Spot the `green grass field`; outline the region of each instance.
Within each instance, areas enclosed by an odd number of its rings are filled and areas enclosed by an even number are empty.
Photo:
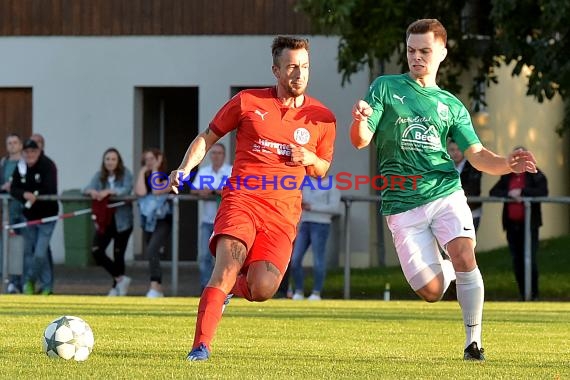
[[[203,378],[276,379],[287,378],[310,379],[322,378],[385,379],[475,379],[562,379],[570,377],[570,304],[554,302],[515,303],[507,302],[487,302],[484,314],[484,344],[488,361],[484,363],[463,362],[462,354],[464,336],[458,302],[447,301],[432,304],[416,301],[358,301],[327,300],[317,303],[307,301],[273,300],[263,303],[250,303],[241,299],[234,299],[227,309],[213,344],[213,355],[209,362],[191,363],[184,360],[193,335],[198,298],[170,298],[149,300],[141,297],[110,298],[106,297],[54,296],[50,297],[2,295],[0,299],[1,327],[0,342],[0,379],[184,379]],[[95,335],[95,348],[89,359],[82,363],[49,358],[42,353],[41,342],[43,330],[52,319],[64,314],[82,317],[91,325]]]

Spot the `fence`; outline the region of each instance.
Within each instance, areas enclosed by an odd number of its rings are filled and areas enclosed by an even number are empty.
[[[350,220],[352,203],[357,202],[372,202],[377,203],[381,200],[379,196],[366,196],[344,195],[341,199],[344,204],[345,210],[343,232],[345,245],[344,250],[344,299],[350,299],[351,265],[350,243],[351,225]],[[530,224],[530,208],[532,202],[570,204],[570,197],[522,197],[525,209],[525,300],[531,300],[531,279]],[[179,201],[196,201],[205,199],[194,195],[170,195],[173,207],[172,234],[171,292],[174,297],[178,294],[179,246]],[[7,227],[9,226],[8,204],[10,196],[6,194],[0,194],[2,201],[2,246],[3,250],[2,275],[2,292],[5,292],[8,279],[8,238],[9,232]],[[57,195],[50,196],[44,195],[38,197],[38,200],[55,200],[63,202],[90,200],[83,196],[73,196]],[[513,199],[496,197],[468,197],[469,201],[486,202],[513,202]],[[137,197],[133,196],[114,197],[111,201],[136,201]],[[72,217],[71,213],[59,215],[58,219]]]
[[[178,245],[179,237],[179,201],[194,201],[208,199],[192,195],[171,195],[173,210],[172,237],[172,244],[171,289],[172,295],[176,296],[178,293],[178,278],[179,256],[179,249]],[[8,282],[8,252],[9,224],[8,203],[11,197],[6,194],[0,194],[2,202],[2,250],[3,254],[2,267],[2,292],[6,292],[6,286]],[[63,202],[82,201],[91,200],[86,196],[46,195],[42,195],[37,197],[38,200],[55,200]],[[123,201],[128,202],[136,201],[138,197],[132,196],[124,196],[122,197],[114,197],[111,201],[116,202]],[[87,213],[85,209],[80,212],[63,214],[51,219],[62,219]]]
[[[536,202],[545,203],[553,203],[570,204],[570,197],[522,197],[521,199],[524,204],[525,210],[525,249],[524,253],[525,275],[525,301],[531,301],[531,259],[530,226],[531,204]],[[345,208],[344,231],[345,242],[344,253],[344,299],[350,299],[350,286],[351,266],[350,243],[350,223],[351,207],[354,202],[372,202],[377,203],[381,201],[381,197],[377,196],[356,196],[346,195],[341,198]],[[468,197],[468,201],[481,202],[498,202],[502,203],[509,202],[515,202],[515,200],[510,198],[494,197]]]

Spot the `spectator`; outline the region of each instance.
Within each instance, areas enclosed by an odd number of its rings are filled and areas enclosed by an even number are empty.
[[[0,188],[2,193],[10,193],[10,188],[13,177],[13,172],[19,167],[23,169],[26,165],[22,157],[22,152],[23,146],[21,138],[16,133],[9,133],[6,139],[6,150],[8,154],[0,162]],[[9,200],[9,224],[19,223],[24,221],[23,212],[23,204],[16,200]],[[19,274],[10,274],[7,292],[13,294],[22,292],[22,276]],[[10,250],[10,257],[23,256],[23,250],[16,252],[11,251],[17,247],[11,245]],[[16,229],[9,232],[11,236],[22,234],[22,229]]]
[[[291,263],[291,271],[293,276],[295,292],[292,298],[294,300],[304,300],[304,293],[303,280],[304,276],[302,262],[309,245],[312,246],[314,283],[312,292],[308,300],[317,301],[321,300],[321,293],[324,283],[326,271],[326,245],[329,234],[332,217],[339,214],[341,196],[331,177],[324,177],[319,179],[311,178],[311,186],[305,185],[302,189],[302,212],[300,225],[294,245]]]
[[[547,180],[543,172],[538,169],[536,173],[525,172],[521,173],[512,173],[501,176],[499,180],[490,191],[490,196],[513,198],[516,202],[504,202],[502,217],[503,228],[506,232],[506,236],[513,263],[513,269],[521,300],[525,300],[525,266],[524,262],[525,238],[525,208],[520,197],[527,197],[548,196]],[[530,227],[531,255],[531,294],[532,300],[537,300],[539,296],[539,290],[537,258],[537,254],[539,243],[539,228],[542,224],[541,204],[534,201],[531,205]],[[513,152],[527,150],[520,146],[515,148]]]
[[[57,174],[57,168],[53,160],[45,154],[45,141],[44,136],[38,133],[35,133],[30,136],[30,139],[36,142],[38,146],[41,151],[41,156],[45,158],[53,167],[53,173]],[[48,258],[49,266],[51,273],[51,277],[54,278],[53,254],[50,245],[48,245]],[[58,183],[57,182],[57,178],[53,179]]]
[[[103,267],[113,277],[113,284],[108,296],[126,296],[132,278],[125,275],[125,252],[133,227],[133,218],[132,207],[130,203],[114,208],[108,208],[107,202],[111,196],[125,196],[131,194],[133,186],[133,178],[131,173],[124,165],[120,154],[116,148],[109,148],[104,152],[100,170],[95,173],[88,186],[84,189],[84,193],[90,196],[93,201],[93,213],[96,218],[96,230],[92,246],[92,252],[97,264]],[[106,249],[113,239],[113,260],[107,256]]]
[[[165,252],[172,225],[172,209],[168,197],[169,188],[167,178],[161,176],[166,170],[166,161],[162,152],[157,149],[147,149],[143,153],[142,167],[139,172],[135,185],[135,194],[139,197],[138,201],[141,220],[141,226],[144,235],[145,251],[149,258],[150,288],[146,294],[147,298],[157,298],[164,297],[162,286],[162,274],[160,258]]]
[[[221,194],[221,186],[231,174],[232,166],[225,163],[226,150],[224,145],[220,143],[216,143],[210,148],[209,155],[211,163],[208,165],[200,167],[196,175],[194,182],[194,187],[198,189],[191,192],[203,198],[211,198],[216,195],[216,200],[204,200],[200,202],[201,206],[201,218],[199,242],[198,253],[198,258],[201,290],[203,291],[207,284],[211,276],[214,265],[214,257],[210,251],[209,246],[209,240],[213,232],[214,226],[214,222],[218,207]]]
[[[23,156],[26,163],[25,175],[18,170],[14,170],[10,191],[13,197],[21,201],[24,205],[23,215],[29,222],[57,215],[59,210],[58,201],[37,201],[37,195],[57,195],[57,174],[55,166],[42,153],[41,149],[34,140],[28,139],[23,146]],[[34,294],[36,290],[45,295],[53,294],[53,274],[48,255],[49,244],[56,222],[52,221],[28,226],[23,230],[24,242],[24,284],[23,293],[28,294]],[[36,283],[38,279],[42,286],[36,289]]]
[[[473,167],[468,160],[464,157],[463,153],[459,148],[457,144],[453,139],[448,139],[447,149],[448,153],[453,161],[456,169],[459,174],[462,187],[466,196],[480,196],[481,192],[481,181],[482,173]],[[479,226],[482,213],[482,202],[467,202],[472,214],[475,231],[477,231]]]

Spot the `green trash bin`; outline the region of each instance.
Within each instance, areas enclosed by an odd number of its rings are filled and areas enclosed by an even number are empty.
[[[84,214],[64,219],[65,265],[72,267],[86,267],[95,264],[91,251],[91,245],[95,230],[93,220],[92,222],[91,213]],[[91,200],[86,197],[85,200],[69,201],[62,201],[62,205],[64,213],[69,213],[80,210],[91,208]],[[82,192],[79,188],[63,191],[62,196],[81,196]]]

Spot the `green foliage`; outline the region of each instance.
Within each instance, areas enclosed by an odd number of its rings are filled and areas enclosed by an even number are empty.
[[[531,67],[532,71],[528,77],[527,94],[533,96],[541,103],[546,99],[551,99],[558,93],[566,102],[565,117],[559,128],[559,134],[570,128],[570,107],[568,100],[570,85],[570,25],[567,21],[570,17],[570,2],[563,0],[536,1],[522,0],[518,1],[506,0],[494,0],[491,14],[491,18],[496,27],[497,55],[502,55],[506,63],[516,62],[512,76],[519,76],[524,65]]]
[[[318,33],[340,35],[338,50],[338,69],[342,74],[342,83],[349,81],[352,74],[367,66],[373,70],[384,62],[389,62],[396,54],[404,71],[405,61],[405,26],[419,18],[428,17],[445,20],[449,35],[460,35],[461,20],[460,15],[465,1],[433,1],[428,5],[425,1],[363,0],[299,0],[296,7],[307,14],[315,23]],[[459,90],[457,76],[468,66],[469,56],[464,50],[469,47],[465,40],[456,40],[454,48],[449,51],[451,58],[442,67],[441,82],[451,90]]]
[[[527,80],[527,94],[542,102],[559,94],[566,102],[565,117],[558,129],[560,134],[570,128],[570,106],[568,102],[568,92],[570,88],[570,3],[566,0],[543,0],[431,1],[409,0],[405,1],[383,0],[298,0],[297,9],[307,14],[314,23],[318,33],[340,35],[338,50],[338,69],[342,76],[342,83],[349,81],[351,76],[367,65],[374,77],[382,72],[382,65],[397,55],[402,66],[402,72],[407,71],[405,60],[405,27],[418,18],[437,18],[445,25],[448,32],[448,57],[441,66],[438,80],[441,86],[453,92],[460,91],[459,77],[474,61],[477,65],[470,94],[474,102],[474,112],[484,103],[481,84],[497,83],[495,68],[515,61],[512,76],[520,75],[524,66],[532,68]]]

